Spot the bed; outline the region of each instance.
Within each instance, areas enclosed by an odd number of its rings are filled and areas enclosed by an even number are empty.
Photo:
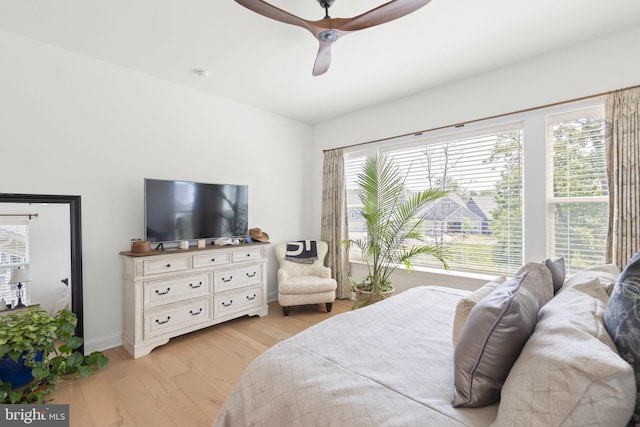
[[[546,426],[590,425],[625,426],[632,415],[636,396],[635,378],[631,366],[619,356],[601,321],[611,289],[618,273],[606,269],[602,271],[590,271],[580,278],[574,277],[541,309],[535,330],[526,343],[503,385],[501,402],[474,408],[454,407],[454,346],[452,340],[452,328],[462,302],[482,293],[484,287],[473,293],[437,286],[416,287],[370,306],[330,318],[274,346],[259,356],[249,365],[228,397],[214,422],[214,427],[267,426]]]
[[[465,292],[441,287],[416,287],[366,308],[332,317],[273,347],[257,358],[246,370],[224,405],[214,425],[218,427],[290,425],[399,426],[417,424],[439,426],[490,425],[496,416],[497,405],[474,409],[456,409],[451,406],[453,372],[451,328],[457,302]]]

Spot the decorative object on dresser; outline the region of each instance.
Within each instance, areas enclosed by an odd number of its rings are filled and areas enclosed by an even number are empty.
[[[268,242],[269,240],[269,235],[258,227],[254,227],[254,228],[249,229],[249,237],[253,240],[251,241],[262,242]]]
[[[268,313],[266,281],[267,275],[266,243],[255,243],[230,246],[209,246],[204,249],[193,247],[187,250],[168,250],[146,256],[137,256],[129,252],[122,252],[123,270],[123,346],[135,358],[146,355],[156,347],[167,343],[170,338],[246,315],[265,317]]]

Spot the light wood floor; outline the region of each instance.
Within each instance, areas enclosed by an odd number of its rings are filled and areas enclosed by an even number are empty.
[[[245,317],[172,339],[168,344],[157,348],[145,357],[134,359],[120,346],[103,352],[111,359],[107,367],[88,378],[62,381],[48,402],[70,404],[70,427],[105,426],[135,426],[140,427],[181,426],[211,426],[221,406],[246,366],[261,353],[275,344],[331,316],[350,310],[352,301],[339,300],[334,303],[332,313],[326,313],[324,305],[292,307],[289,317],[283,317],[281,306],[276,302],[269,304],[269,315],[265,317]]]

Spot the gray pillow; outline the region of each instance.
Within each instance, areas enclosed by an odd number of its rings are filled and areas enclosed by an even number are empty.
[[[506,281],[506,277],[499,277],[487,283],[478,289],[467,295],[462,297],[457,304],[453,322],[452,337],[453,346],[456,346],[463,327],[467,319],[469,314],[475,305],[483,298],[488,295],[500,285]]]
[[[520,276],[525,272],[529,272],[527,278],[523,284],[523,286],[536,295],[538,299],[538,308],[540,309],[549,301],[553,298],[554,294],[551,271],[547,268],[545,264],[538,262],[528,262],[522,266],[515,276]]]
[[[505,282],[475,305],[466,321],[454,352],[454,397],[452,402],[454,407],[479,407],[491,404],[499,400],[501,388],[510,370],[535,327],[538,313],[538,298],[523,285],[529,273],[526,272]]]
[[[640,334],[640,251],[632,258],[619,276],[611,294],[604,318],[605,326],[614,342],[621,357],[633,367],[638,390],[640,390],[640,342],[638,338]],[[636,396],[636,404],[635,411],[632,422],[636,425],[640,424],[640,392]]]
[[[564,283],[566,275],[566,271],[564,259],[565,258],[561,257],[557,259],[547,259],[543,262],[548,269],[550,270],[552,279],[553,288],[555,293],[561,288]]]

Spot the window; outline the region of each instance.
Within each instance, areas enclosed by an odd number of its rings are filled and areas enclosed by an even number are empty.
[[[407,187],[417,192],[432,187],[442,188],[449,191],[448,195],[428,206],[422,214],[425,219],[424,236],[427,241],[446,248],[450,255],[449,264],[452,269],[485,272],[510,272],[522,265],[522,149],[523,131],[521,122],[474,132],[464,132],[442,138],[424,139],[382,149],[407,176],[406,181]],[[353,194],[353,181],[357,172],[347,173],[350,210],[357,210],[359,200]],[[349,234],[352,239],[365,231],[362,221],[350,220],[349,225]],[[433,258],[426,258],[413,264],[417,266],[442,266]],[[359,166],[365,157],[347,160],[347,169]]]
[[[29,254],[28,222],[3,219],[0,223],[0,298],[4,299],[6,303],[16,304],[17,298],[15,285],[9,284],[13,270],[19,267],[28,267]],[[29,299],[28,286],[22,289],[26,292],[22,297],[23,303],[28,304]]]
[[[604,259],[608,219],[608,192],[605,159],[604,134],[604,113],[602,108],[592,108],[570,113],[551,116],[547,119],[548,169],[549,173],[547,195],[548,244],[549,252],[553,256],[564,256],[568,272],[575,272],[586,267],[604,263]]]
[[[366,232],[366,227],[363,219],[359,212],[361,205],[357,192],[357,188],[355,182],[360,171],[366,159],[366,154],[363,152],[353,152],[344,154],[346,190],[347,200],[347,212],[349,235],[349,239],[355,239]],[[356,248],[350,247],[350,259],[360,259],[360,254]]]
[[[359,204],[354,181],[368,152],[384,152],[398,164],[403,172],[408,173],[407,185],[417,191],[433,186],[448,189],[449,195],[426,208],[424,235],[427,240],[447,248],[451,256],[451,270],[506,275],[514,274],[525,261],[540,261],[547,257],[564,257],[568,274],[589,266],[604,263],[608,208],[608,195],[605,163],[603,98],[524,112],[456,128],[443,129],[423,135],[415,135],[381,141],[363,150],[345,153],[349,217],[349,238],[356,238],[365,231],[364,224],[358,213]],[[441,267],[436,259],[424,259],[415,266]],[[360,261],[360,254],[351,253],[351,260]]]

